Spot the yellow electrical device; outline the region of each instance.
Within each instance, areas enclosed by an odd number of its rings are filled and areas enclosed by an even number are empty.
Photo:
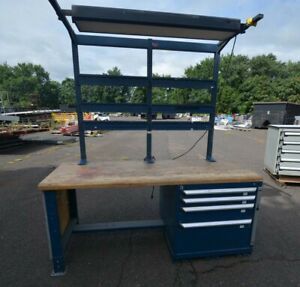
[[[256,26],[256,22],[253,22],[253,18],[251,17],[252,18],[247,18],[246,21],[247,25],[250,26]]]
[[[264,16],[263,14],[259,14],[254,17],[251,17],[246,19],[246,24],[249,26],[256,26],[257,22],[263,18]]]

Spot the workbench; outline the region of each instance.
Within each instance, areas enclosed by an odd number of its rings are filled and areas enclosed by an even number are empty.
[[[148,228],[163,228],[170,251],[174,259],[182,259],[218,255],[250,253],[253,245],[262,178],[254,172],[240,169],[231,165],[217,162],[213,163],[205,161],[183,161],[165,160],[150,164],[140,161],[128,161],[91,163],[81,166],[76,163],[63,163],[41,182],[38,187],[43,193],[45,201],[45,210],[50,252],[53,265],[53,275],[60,275],[65,273],[64,250],[72,233],[80,232]],[[85,224],[79,224],[77,206],[76,191],[85,192],[89,189],[108,189],[117,188],[122,192],[122,188],[160,186],[160,207],[161,219],[155,220]]]

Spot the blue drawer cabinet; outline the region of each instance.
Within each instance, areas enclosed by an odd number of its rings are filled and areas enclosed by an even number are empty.
[[[171,253],[175,259],[208,256],[216,256],[230,254],[234,254],[251,253],[255,231],[256,216],[259,202],[259,191],[261,186],[261,182],[249,182],[247,183],[232,183],[199,185],[177,186],[165,186],[160,188],[160,204],[161,216],[165,224],[165,231],[166,237]]]

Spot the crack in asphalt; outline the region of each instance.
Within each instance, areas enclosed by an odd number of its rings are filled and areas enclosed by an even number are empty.
[[[192,270],[191,272],[194,277],[193,281],[192,279],[193,286],[197,286],[198,280],[198,273],[193,263],[193,261],[189,260],[189,264],[190,264]]]
[[[130,258],[132,254],[133,248],[133,237],[132,239],[133,235],[131,231],[130,233],[128,243],[128,253],[125,258],[121,266],[120,276],[119,277],[118,281],[116,285],[116,287],[120,287],[122,283],[124,276],[125,269],[126,265]]]
[[[175,275],[174,279],[173,286],[183,286],[182,284],[182,280],[180,275],[182,264],[182,262],[178,262],[180,263],[175,263],[176,265]]]
[[[174,280],[173,285],[174,287],[187,286],[197,286],[198,282],[198,274],[196,269],[192,261],[188,260],[190,261],[187,261],[188,265],[181,262],[179,263],[177,263]],[[183,268],[184,267],[188,270],[183,270]]]
[[[271,257],[269,258],[261,258],[254,260],[241,260],[225,265],[217,265],[209,269],[202,271],[198,272],[193,262],[194,261],[189,260],[188,263],[190,267],[188,270],[183,270],[183,267],[188,267],[181,262],[176,264],[176,268],[174,280],[172,286],[176,287],[187,286],[198,286],[199,279],[199,275],[203,275],[212,273],[221,270],[234,268],[238,265],[251,263],[255,264],[260,263],[264,261],[271,261],[286,262],[291,263],[300,262],[300,258]],[[189,277],[188,274],[192,274],[192,278]]]
[[[229,269],[233,268],[238,265],[242,264],[253,263],[260,263],[264,261],[283,261],[291,263],[298,262],[300,262],[300,258],[283,258],[285,257],[279,258],[274,258],[270,257],[272,258],[262,258],[254,260],[240,260],[227,265],[217,265],[211,268],[204,271],[200,272],[200,274],[207,274],[220,270],[225,269]]]

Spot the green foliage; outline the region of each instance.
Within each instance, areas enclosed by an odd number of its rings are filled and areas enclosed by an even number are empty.
[[[299,89],[300,75],[300,62],[293,63],[293,62],[284,63],[277,60],[272,53],[267,55],[262,55],[251,58],[242,55],[238,55],[231,57],[228,55],[223,56],[221,60],[219,78],[218,100],[217,107],[218,112],[223,113],[248,113],[252,111],[253,106],[253,102],[270,101],[279,101],[300,102],[300,93]],[[212,75],[213,59],[206,59],[192,67],[185,69],[185,75],[190,78],[209,79],[209,75]],[[190,95],[194,95],[191,91]]]
[[[254,102],[267,101],[286,101],[300,103],[300,62],[279,62],[273,54],[256,56],[252,58],[242,55],[231,56],[227,55],[222,57],[220,66],[217,111],[221,113],[250,113]],[[9,95],[9,100],[14,107],[21,108],[43,107],[56,108],[61,104],[75,104],[74,80],[67,78],[60,83],[51,80],[48,73],[41,66],[28,63],[21,63],[15,66],[10,66],[4,63],[0,67],[0,92]],[[146,103],[146,88],[134,87],[122,87],[82,86],[82,99],[87,102],[106,103]],[[191,104],[210,103],[210,96],[209,91],[189,89],[175,89],[153,88],[153,104]],[[187,67],[184,72],[184,77],[196,79],[212,79],[213,73],[213,58],[207,58],[193,66]],[[117,76],[123,75],[118,67],[114,67],[107,71],[106,75]],[[156,77],[171,77],[168,75],[152,75]]]
[[[74,80],[69,78],[66,78],[66,79],[62,81],[60,89],[59,98],[60,105],[61,104],[65,104],[65,105],[69,104],[70,105],[74,105],[75,103],[75,90]]]
[[[28,63],[20,63],[13,67],[6,64],[0,65],[0,91],[5,91],[7,92],[10,104],[17,108],[24,108],[47,107],[52,108],[57,107],[58,103],[59,83],[50,80],[48,71],[47,73],[42,66]]]

